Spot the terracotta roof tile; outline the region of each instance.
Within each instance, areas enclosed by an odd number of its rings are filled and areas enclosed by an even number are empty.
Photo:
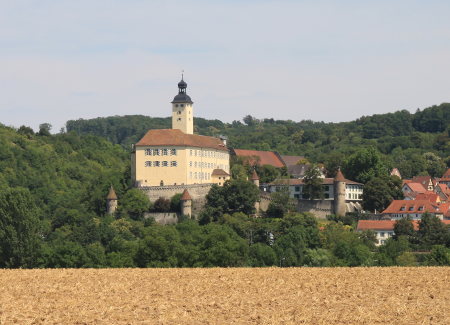
[[[180,199],[182,201],[192,200],[192,198],[189,193],[187,189],[184,189],[184,190]]]
[[[411,182],[406,184],[411,190],[412,191],[418,193],[427,193],[428,191],[421,183],[415,182]]]
[[[118,199],[113,187],[112,185],[109,190],[109,192],[107,196],[107,200],[116,200]]]
[[[345,180],[345,178],[340,169],[341,168],[339,168],[335,177],[336,182],[337,181],[344,182]]]
[[[222,169],[214,169],[211,175],[214,176],[229,176],[231,175]]]
[[[203,136],[191,134],[184,134],[181,130],[175,129],[154,129],[148,131],[144,136],[135,146],[186,146],[195,147],[208,148],[225,151],[229,150],[224,146],[221,140],[217,138],[207,136]]]
[[[297,164],[299,161],[304,159],[306,157],[300,156],[294,156],[284,155],[280,155],[283,162],[287,167],[297,165]]]
[[[431,192],[432,193],[420,193],[416,195],[415,199],[418,200],[427,200],[431,202],[432,203],[437,203],[438,201],[439,195]]]
[[[243,150],[245,149],[234,149],[234,151],[238,157],[246,157],[248,162],[253,165],[255,164],[262,165],[271,165],[278,168],[284,167],[284,163],[275,152],[271,151]]]
[[[448,206],[444,204],[433,203],[428,200],[393,200],[389,206],[381,214],[391,214],[395,213],[404,214],[412,214],[429,212],[430,213],[441,213],[443,214],[447,212]]]
[[[253,170],[252,177],[251,175],[251,180],[259,180],[259,176],[257,175],[256,170]]]
[[[450,167],[443,175],[441,179],[442,182],[442,180],[446,181],[450,181]]]

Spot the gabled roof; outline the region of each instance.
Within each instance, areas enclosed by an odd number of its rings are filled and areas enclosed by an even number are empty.
[[[284,155],[280,155],[283,162],[287,167],[293,166],[297,165],[299,161],[304,159],[304,157],[302,156],[294,156]]]
[[[118,198],[114,190],[113,186],[111,186],[109,190],[109,192],[107,196],[107,200],[118,200]]]
[[[184,134],[181,130],[175,129],[154,129],[148,131],[144,136],[135,146],[183,146],[194,147],[207,148],[225,151],[228,151],[227,147],[223,145],[222,141],[220,139],[212,137],[190,134]]]
[[[430,192],[420,183],[416,182],[409,182],[411,183],[407,183],[403,185],[406,186],[410,188],[412,192],[421,193],[426,193]]]
[[[432,203],[436,203],[440,202],[440,198],[438,194],[429,192],[430,193],[420,193],[416,195],[415,200],[427,200],[431,202]]]
[[[211,175],[214,176],[230,176],[229,173],[228,173],[222,169],[214,169]]]
[[[412,180],[413,183],[420,183],[426,188],[428,188],[430,182],[432,182],[432,177],[430,176],[414,176]]]
[[[443,204],[433,203],[427,200],[393,200],[389,206],[381,214],[414,214],[419,213],[421,214],[427,212],[432,213],[445,214],[448,210],[448,204]]]
[[[441,179],[441,181],[450,181],[450,167],[443,175]]]
[[[284,167],[284,163],[276,153],[272,151],[244,150],[246,149],[234,149],[235,154],[239,157],[245,157],[249,164],[253,165],[257,164],[262,166],[263,165],[271,165],[278,168]]]
[[[189,193],[187,189],[185,189],[182,194],[181,198],[180,199],[181,201],[185,201],[192,200],[192,198]]]
[[[396,168],[393,168],[390,173],[391,176],[396,176],[400,178],[401,180],[401,175],[400,171]]]

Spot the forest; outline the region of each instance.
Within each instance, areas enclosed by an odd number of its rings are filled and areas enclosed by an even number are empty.
[[[223,189],[216,189],[208,195],[208,203],[199,220],[189,220],[181,216],[178,225],[161,226],[143,217],[144,212],[175,208],[169,204],[153,204],[138,190],[132,188],[130,182],[130,145],[149,129],[170,127],[170,119],[130,116],[67,121],[67,131],[51,134],[51,126],[44,122],[37,133],[25,125],[17,129],[0,124],[0,267],[18,268],[99,267],[199,267],[222,266],[291,266],[450,265],[450,229],[428,215],[418,231],[413,231],[408,223],[398,225],[398,235],[381,248],[374,247],[374,233],[358,233],[354,231],[357,217],[339,218],[331,215],[328,220],[318,220],[311,215],[285,211],[277,217],[250,218],[254,195],[240,196],[229,195],[242,179],[234,179]],[[366,183],[384,175],[390,166],[397,166],[406,177],[426,173],[437,176],[448,167],[450,151],[449,133],[450,104],[442,104],[411,114],[405,111],[362,118],[352,122],[338,123],[278,121],[271,119],[258,120],[250,116],[230,124],[196,118],[196,132],[207,135],[227,135],[232,147],[266,150],[276,150],[283,154],[303,154],[310,162],[323,163],[330,168],[341,164]],[[107,215],[105,198],[112,184],[119,198],[119,212],[114,216]],[[365,169],[364,159],[372,160],[371,169]],[[171,203],[176,206],[176,196]]]

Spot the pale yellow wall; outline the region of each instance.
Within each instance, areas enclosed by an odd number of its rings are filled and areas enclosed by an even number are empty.
[[[177,129],[181,130],[184,134],[193,134],[193,108],[192,104],[186,103],[173,103],[172,106],[172,129]]]
[[[141,186],[159,186],[162,180],[165,185],[198,184],[215,183],[211,174],[214,169],[222,169],[229,174],[229,152],[206,148],[171,146],[173,147],[149,146],[140,146],[136,148],[136,182]],[[160,150],[160,155],[146,155],[146,149],[151,149],[154,153],[155,148]],[[176,155],[170,155],[171,149],[176,149]],[[162,166],[162,161],[168,161],[168,167]],[[168,156],[163,155],[163,149],[168,149]],[[176,161],[177,167],[171,166],[171,161]],[[146,162],[150,162],[151,167],[146,167]],[[159,162],[159,167],[155,166],[155,162]]]

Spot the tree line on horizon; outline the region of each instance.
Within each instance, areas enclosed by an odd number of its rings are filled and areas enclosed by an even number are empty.
[[[282,211],[282,216],[257,219],[249,218],[251,202],[239,202],[253,195],[239,196],[226,194],[227,188],[211,191],[209,208],[201,216],[200,222],[185,220],[174,226],[160,226],[143,217],[143,213],[152,209],[161,209],[171,203],[161,202],[159,206],[151,205],[143,194],[131,186],[129,150],[124,143],[115,143],[105,137],[73,131],[50,135],[50,125],[43,123],[37,133],[25,126],[16,129],[0,125],[0,267],[95,267],[196,266],[341,266],[374,265],[444,265],[450,259],[448,227],[441,228],[433,221],[419,233],[405,233],[406,239],[393,239],[381,249],[373,246],[373,233],[355,233],[356,216],[343,219],[332,217],[325,224],[308,215]],[[338,150],[322,156],[330,158],[325,163],[330,170],[342,162],[347,173],[354,173],[351,177],[367,183],[387,174],[391,158],[379,149],[375,141],[370,145],[353,148],[340,158]],[[438,137],[446,137],[448,143],[448,126],[444,131],[419,135],[430,139],[424,147],[405,149],[414,150],[426,161],[421,170],[428,173],[443,167],[448,148],[435,149]],[[239,130],[257,134],[262,129],[264,134],[288,127],[291,122],[247,122],[228,129],[231,143],[239,143],[239,137],[231,135]],[[118,215],[113,216],[106,215],[105,198],[112,184],[120,199]],[[263,166],[260,172],[268,179],[273,179],[281,171]],[[215,121],[218,131],[211,129],[209,122],[205,120],[204,128],[213,134],[220,131],[220,121]],[[237,164],[235,168],[244,179],[249,167]],[[300,146],[323,148],[318,142],[301,142]],[[387,194],[385,190],[374,184],[374,195]],[[414,250],[428,250],[428,254],[415,254]],[[280,197],[279,205],[285,207],[284,198]],[[320,154],[307,159],[316,162]],[[318,128],[320,135],[326,129]],[[238,176],[232,182],[242,181]]]

